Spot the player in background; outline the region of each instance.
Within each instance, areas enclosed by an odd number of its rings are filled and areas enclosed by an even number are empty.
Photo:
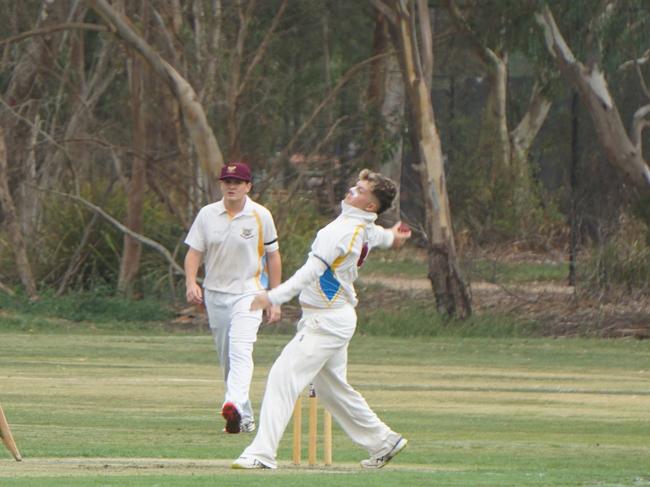
[[[388,230],[375,224],[378,215],[391,207],[396,191],[395,183],[380,174],[364,169],[354,187],[349,190],[342,204],[341,215],[318,232],[306,262],[291,278],[271,291],[258,294],[252,302],[252,310],[267,309],[288,301],[298,293],[303,315],[297,325],[297,333],[284,349],[270,370],[260,413],[260,426],[253,441],[233,464],[232,468],[277,468],[277,448],[291,416],[297,397],[309,383],[314,383],[319,399],[353,441],[368,451],[370,458],[362,461],[361,465],[366,468],[380,468],[406,446],[407,440],[384,424],[370,408],[363,397],[347,383],[347,349],[356,327],[357,318],[355,310],[357,299],[353,284],[358,274],[357,270],[370,249],[400,247],[411,235],[410,229],[401,226],[400,221]]]
[[[250,310],[253,298],[269,286],[273,288],[281,282],[281,259],[276,228],[271,213],[263,206],[250,199],[248,195],[252,187],[250,168],[243,162],[232,162],[222,167],[220,181],[223,197],[220,201],[207,205],[200,210],[185,240],[189,247],[184,263],[186,278],[186,298],[189,303],[205,304],[210,326],[222,369],[225,385],[225,396],[221,412],[226,421],[225,433],[251,432],[256,429],[249,393],[254,367],[252,353],[262,319],[262,310]],[[279,320],[281,316],[280,305],[273,305],[267,309],[267,319],[269,323]],[[205,276],[202,289],[197,282],[197,275],[202,262],[205,268]]]

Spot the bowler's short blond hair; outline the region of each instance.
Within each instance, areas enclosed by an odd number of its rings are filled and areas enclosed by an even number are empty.
[[[376,214],[380,214],[392,207],[393,201],[397,193],[397,186],[395,182],[379,173],[371,171],[368,169],[363,169],[359,174],[359,180],[368,182],[373,195],[378,199],[379,207]]]

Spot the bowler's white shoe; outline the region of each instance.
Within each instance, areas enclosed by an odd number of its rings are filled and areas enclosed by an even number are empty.
[[[240,457],[232,463],[231,468],[234,469],[267,469],[271,468],[258,460],[254,458]]]
[[[390,451],[386,454],[382,456],[369,458],[360,462],[362,467],[370,469],[378,469],[384,466],[395,456],[402,450],[405,448],[408,442],[405,438],[401,437],[399,439]]]

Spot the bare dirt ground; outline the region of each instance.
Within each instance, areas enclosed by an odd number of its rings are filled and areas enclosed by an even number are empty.
[[[633,291],[610,291],[606,294],[594,295],[582,289],[569,286],[564,282],[530,282],[514,284],[506,284],[478,281],[470,283],[473,314],[496,313],[516,314],[522,318],[544,324],[540,331],[543,336],[589,336],[605,338],[621,338],[628,337],[640,339],[650,338],[650,295]],[[371,290],[373,302],[381,302],[384,307],[397,306],[405,297],[426,300],[433,299],[430,281],[425,278],[391,276],[361,272],[357,286],[371,285],[375,288]],[[561,262],[562,254],[558,252],[545,255],[508,249],[499,255],[490,254],[490,258],[498,261],[540,263],[546,261]],[[185,323],[190,326],[208,326],[204,312],[189,307],[178,317],[176,325]],[[298,318],[300,311],[296,303],[292,302],[283,306],[283,318],[288,322]],[[416,257],[426,267],[426,256],[415,250]],[[383,293],[381,288],[392,291]],[[362,301],[361,306],[368,305]]]
[[[628,293],[611,294],[607,297],[590,295],[560,282],[529,283],[512,285],[506,285],[484,282],[472,282],[471,287],[473,313],[496,312],[514,313],[546,324],[542,332],[546,336],[567,336],[586,335],[611,338],[618,337],[650,338],[650,297]],[[391,277],[376,275],[364,275],[361,279],[362,283],[378,285],[410,294],[417,293],[424,299],[431,295],[431,285],[429,279],[419,278]]]
[[[192,476],[199,475],[227,475],[242,476],[241,471],[231,469],[232,459],[222,460],[187,459],[131,458],[28,458],[19,463],[10,460],[0,459],[0,479],[22,478],[55,477],[75,478],[86,477],[135,476],[140,477],[153,475],[158,476],[164,475],[187,476],[189,484]],[[359,473],[359,464],[339,462],[331,466],[318,465],[314,466],[301,465],[297,466],[287,462],[281,462],[278,466],[283,474]],[[435,472],[441,470],[429,465],[418,465],[410,464],[406,466],[392,464],[385,469],[406,472]],[[252,471],[247,474],[264,474],[264,471]]]
[[[10,477],[37,477],[41,476],[54,477],[65,477],[72,476],[77,477],[103,475],[144,475],[149,474],[166,475],[171,474],[182,475],[191,472],[208,474],[218,472],[222,473],[230,467],[230,462],[225,460],[165,459],[138,458],[27,458],[19,463],[13,463],[8,460],[0,463],[0,474]]]

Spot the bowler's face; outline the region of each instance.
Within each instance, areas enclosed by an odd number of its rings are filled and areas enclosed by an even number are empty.
[[[370,182],[365,180],[357,181],[356,185],[349,189],[344,201],[349,205],[368,212],[376,212],[379,208],[379,203],[377,199],[373,194],[370,188]]]

